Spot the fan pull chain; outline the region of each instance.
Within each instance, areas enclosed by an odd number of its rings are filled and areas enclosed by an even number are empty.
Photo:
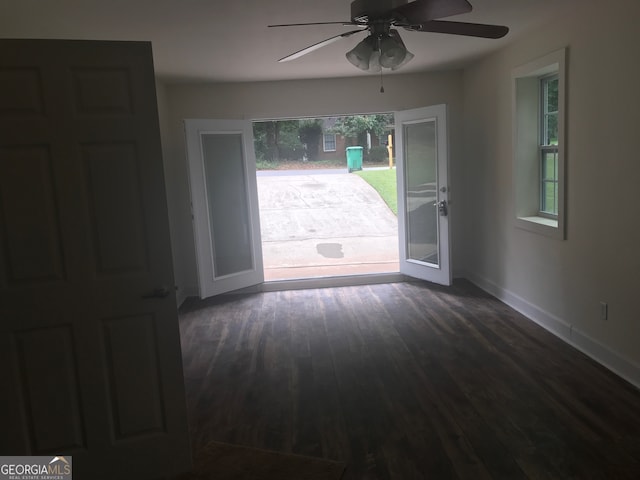
[[[383,81],[383,72],[381,68],[380,73],[380,93],[385,93]]]

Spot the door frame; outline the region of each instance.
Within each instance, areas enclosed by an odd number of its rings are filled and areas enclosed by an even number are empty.
[[[396,273],[361,275],[356,277],[369,277],[376,282],[384,278],[394,281],[405,275],[449,286],[452,280],[450,223],[447,217],[440,217],[439,226],[439,245],[442,261],[439,268],[435,269],[403,260],[406,256],[406,243],[405,239],[406,227],[406,199],[404,195],[404,172],[402,126],[404,116],[415,117],[415,122],[438,118],[438,126],[445,126],[437,129],[439,169],[440,180],[438,187],[444,186],[447,191],[441,192],[438,188],[438,201],[445,200],[450,214],[448,176],[448,113],[446,104],[398,111],[385,112],[394,114],[395,122],[395,162],[397,178],[398,212],[398,233],[400,265],[400,271]],[[265,287],[262,254],[262,247],[257,189],[256,161],[253,142],[253,123],[262,121],[328,117],[332,115],[321,115],[317,117],[300,116],[260,117],[229,121],[235,123],[235,131],[243,133],[245,153],[245,164],[244,169],[249,189],[256,193],[250,197],[249,210],[253,231],[254,242],[252,255],[257,261],[253,269],[258,270],[241,282],[238,278],[216,279],[220,283],[224,279],[224,287],[203,289],[202,284],[215,277],[211,266],[201,264],[198,242],[208,243],[208,235],[195,230],[198,209],[205,211],[206,207],[192,200],[192,215],[194,219],[194,232],[196,247],[196,259],[199,283],[199,291],[202,298],[237,289],[260,284]],[[211,130],[207,123],[213,121],[208,119],[184,119],[187,148],[187,163],[191,164],[190,144],[193,140],[187,131],[187,124],[198,125],[204,128],[203,133],[221,133],[216,129]],[[337,286],[346,284],[343,277],[337,276],[328,279],[324,277],[286,281],[288,287],[294,287],[299,283],[309,284],[320,279],[325,286],[333,280]],[[195,175],[190,165],[189,179],[193,198],[194,187],[200,183],[204,173],[201,165],[199,174]],[[372,115],[381,112],[373,112],[366,115]],[[351,115],[364,115],[353,112]]]

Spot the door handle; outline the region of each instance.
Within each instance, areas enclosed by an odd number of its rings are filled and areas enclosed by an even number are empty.
[[[438,202],[433,203],[435,204],[433,205],[438,207],[439,215],[442,216],[447,216],[448,214],[448,209],[447,202],[446,200],[442,200]]]
[[[168,297],[170,293],[169,289],[165,287],[160,287],[155,289],[149,293],[145,294],[142,295],[141,298],[146,299],[151,299],[158,298],[160,299]]]

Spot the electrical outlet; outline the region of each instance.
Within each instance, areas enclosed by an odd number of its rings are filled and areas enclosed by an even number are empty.
[[[600,302],[600,312],[601,320],[606,321],[608,320],[608,304],[605,302]]]

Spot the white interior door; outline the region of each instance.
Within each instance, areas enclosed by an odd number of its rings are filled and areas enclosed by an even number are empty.
[[[0,449],[3,455],[71,455],[76,478],[106,479],[159,479],[188,469],[191,462],[177,312],[172,265],[151,47],[150,43],[23,40],[0,40],[0,371],[2,426]]]
[[[255,160],[252,125],[250,121],[187,119],[185,125],[194,230],[198,271],[200,297],[204,298],[264,282]]]
[[[446,104],[395,113],[397,178],[398,186],[398,214],[400,270],[404,274],[445,285],[451,285],[451,274],[449,224],[448,158]]]

